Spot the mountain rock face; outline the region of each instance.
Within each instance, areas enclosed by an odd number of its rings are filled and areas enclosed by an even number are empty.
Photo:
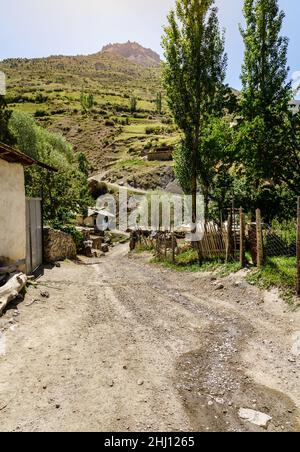
[[[102,53],[108,53],[123,57],[124,58],[146,67],[156,66],[160,65],[161,60],[159,55],[157,53],[150,49],[145,48],[136,42],[129,42],[122,44],[108,44],[102,48]]]

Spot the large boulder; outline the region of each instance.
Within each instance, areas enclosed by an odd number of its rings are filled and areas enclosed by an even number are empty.
[[[48,227],[44,229],[44,258],[47,263],[53,263],[58,261],[62,261],[66,259],[75,259],[77,255],[76,249],[76,245],[72,237],[64,232]]]

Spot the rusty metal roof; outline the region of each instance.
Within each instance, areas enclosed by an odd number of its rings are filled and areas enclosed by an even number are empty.
[[[48,165],[38,161],[28,156],[20,151],[5,144],[1,143],[0,144],[0,158],[10,163],[19,163],[25,166],[37,165],[47,170],[57,172],[57,169],[53,168],[52,167]]]

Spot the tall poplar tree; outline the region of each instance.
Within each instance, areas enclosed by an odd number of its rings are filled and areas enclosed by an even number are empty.
[[[288,74],[287,59],[288,39],[280,34],[285,16],[284,12],[279,9],[278,0],[244,0],[244,13],[246,25],[241,31],[245,46],[245,52],[241,78],[243,87],[241,106],[244,123],[241,129],[241,147],[243,159],[258,187],[259,179],[271,179],[279,171],[285,147],[285,127],[288,120],[289,110],[289,102],[292,96],[291,85],[287,80]]]
[[[201,157],[209,161],[210,155],[201,156],[201,132],[206,120],[216,109],[220,110],[224,78],[227,62],[227,58],[224,52],[224,36],[220,31],[216,8],[213,0],[176,0],[175,9],[171,11],[168,17],[168,24],[165,28],[162,43],[165,53],[165,59],[163,77],[168,103],[176,123],[184,134],[184,140],[175,153],[175,163],[177,176],[186,193],[192,194],[192,219],[195,226],[197,215],[197,200],[198,178],[201,171]]]

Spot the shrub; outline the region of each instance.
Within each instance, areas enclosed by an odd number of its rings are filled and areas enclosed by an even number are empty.
[[[48,115],[48,113],[44,110],[37,110],[34,114],[35,117],[38,118],[44,117]]]
[[[162,119],[162,123],[165,124],[173,124],[173,119],[170,117],[163,117]]]
[[[100,182],[94,179],[89,182],[89,190],[91,195],[94,200],[97,200],[99,197],[104,195],[107,194],[108,190],[107,184],[104,182]]]
[[[112,120],[106,120],[105,122],[105,126],[109,127],[113,127],[115,126],[115,122]]]

